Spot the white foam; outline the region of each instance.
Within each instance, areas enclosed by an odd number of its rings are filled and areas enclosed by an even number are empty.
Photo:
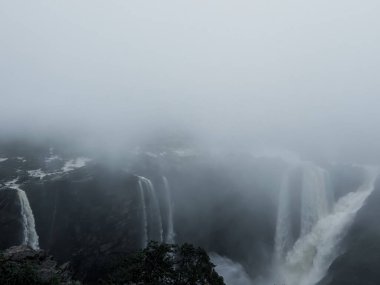
[[[62,172],[67,172],[72,171],[76,169],[84,167],[91,159],[83,157],[77,157],[79,158],[72,159],[66,162],[62,168]]]
[[[226,285],[252,285],[252,282],[249,277],[244,268],[241,264],[234,262],[228,258],[219,255],[211,252],[210,256],[211,262],[215,264],[215,269],[218,274],[223,277],[224,281]]]
[[[61,158],[59,156],[55,155],[51,155],[44,160],[46,161],[44,162],[49,163],[55,160],[61,160]]]
[[[281,264],[277,264],[275,280],[280,283],[296,285],[313,285],[318,283],[325,275],[328,269],[340,252],[340,245],[355,217],[357,212],[363,205],[368,197],[372,192],[374,188],[374,184],[378,174],[378,170],[371,168],[365,168],[367,172],[366,177],[363,183],[356,192],[352,192],[344,196],[338,200],[329,214],[322,216],[311,229],[310,231],[299,238],[292,249],[287,253],[285,261]]]
[[[15,178],[15,179],[8,181],[4,183],[7,188],[18,190],[22,190],[19,188],[19,184],[17,184],[18,178]]]
[[[20,157],[16,157],[17,159],[22,161],[24,164],[27,160],[23,157],[19,156]]]
[[[36,178],[43,179],[45,176],[49,175],[49,174],[42,171],[42,169],[37,169],[35,170],[29,170],[28,172],[29,176],[34,177],[38,177]]]

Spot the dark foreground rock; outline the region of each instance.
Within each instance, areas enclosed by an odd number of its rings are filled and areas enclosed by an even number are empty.
[[[109,285],[137,285],[169,285],[173,284],[178,285],[225,285],[223,278],[215,271],[215,265],[211,263],[209,256],[203,249],[187,244],[180,245],[166,244],[160,244],[155,242],[151,242],[148,247],[134,254],[120,257],[114,265],[113,270],[102,284]]]
[[[203,249],[187,244],[180,245],[170,244],[160,244],[156,242],[150,242],[147,248],[131,254],[121,254],[111,262],[107,264],[109,271],[104,277],[92,282],[83,281],[84,284],[121,285],[220,285],[225,285],[223,278],[215,271],[215,266],[211,261],[207,253]],[[72,280],[72,273],[69,262],[59,266],[55,260],[43,250],[34,250],[26,246],[14,246],[0,253],[0,285],[78,285],[82,284],[81,282]]]
[[[21,213],[21,209],[20,200],[17,191],[13,189],[2,189],[0,192],[0,233],[1,231],[0,240],[0,249],[4,249],[13,246],[18,245],[22,243],[23,231],[23,225],[20,213]]]
[[[5,285],[27,285],[57,284],[68,285],[79,284],[81,283],[72,281],[68,263],[58,266],[56,261],[42,250],[34,250],[26,246],[14,246],[3,252],[0,256],[0,284]]]

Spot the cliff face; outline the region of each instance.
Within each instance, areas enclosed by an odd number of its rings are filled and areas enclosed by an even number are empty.
[[[19,188],[25,191],[34,216],[40,247],[57,258],[60,263],[71,261],[76,278],[91,283],[106,275],[112,260],[122,254],[133,252],[141,248],[144,240],[157,239],[160,235],[164,238],[168,236],[169,222],[173,227],[172,234],[176,243],[189,242],[202,247],[209,252],[215,252],[242,264],[252,278],[268,275],[273,258],[274,240],[279,203],[279,192],[287,165],[283,160],[275,158],[253,158],[246,154],[222,154],[218,156],[180,153],[134,153],[129,157],[120,159],[119,163],[106,166],[104,160],[94,158],[90,161],[64,154],[56,154],[52,151],[27,149],[22,152],[0,153],[0,157],[5,158],[0,163],[0,250],[22,243],[23,227],[20,211],[20,203],[15,189]],[[323,285],[370,285],[373,280],[380,280],[377,269],[380,264],[377,253],[380,248],[380,229],[377,220],[380,202],[379,185],[378,190],[374,191],[357,217],[353,226],[344,243],[346,250],[332,265]],[[357,189],[363,179],[361,171],[352,166],[330,165],[328,170],[336,200]],[[303,176],[301,168],[294,168],[289,178],[289,192],[291,203],[289,212],[293,237],[300,235],[300,219]]]
[[[42,151],[29,151],[0,154],[10,159],[0,164],[7,174],[0,178],[0,182],[4,185],[13,179],[26,193],[33,211],[40,247],[56,257],[59,262],[72,261],[76,278],[92,282],[105,273],[110,259],[122,252],[131,252],[141,248],[141,241],[144,234],[143,209],[139,179],[134,173],[149,178],[154,186],[161,214],[163,236],[167,236],[169,215],[168,204],[172,205],[172,218],[176,243],[190,242],[211,252],[218,252],[240,261],[249,268],[254,268],[255,276],[264,270],[264,264],[270,260],[270,252],[273,246],[274,225],[276,188],[283,165],[278,160],[253,162],[241,156],[234,156],[222,161],[214,161],[209,157],[198,157],[194,155],[176,155],[154,156],[147,154],[135,155],[133,159],[114,167],[103,166],[95,161],[82,165],[79,160]],[[157,211],[148,211],[154,201],[145,196],[148,223],[156,220],[154,216]],[[171,197],[166,196],[167,187],[164,182],[166,178],[172,190]],[[147,227],[148,236],[151,232],[156,232],[157,224]],[[265,183],[271,179],[270,186]],[[10,157],[16,155],[21,159]],[[128,167],[128,171],[121,170]]]
[[[16,246],[6,249],[0,256],[0,284],[31,284],[29,285],[37,284],[41,285],[46,284],[60,284],[64,285],[77,284],[71,280],[71,274],[68,263],[58,267],[56,261],[44,251],[40,250],[34,250],[27,246]]]
[[[0,240],[0,249],[4,249],[12,246],[21,244],[23,239],[23,225],[21,215],[21,207],[19,198],[17,194],[17,190],[6,188],[0,191],[0,233],[1,231]]]
[[[94,166],[81,169],[70,173],[62,174],[38,180],[28,181],[22,185],[28,195],[37,222],[36,227],[40,237],[40,246],[52,254],[61,262],[71,260],[76,267],[76,275],[82,279],[90,278],[95,280],[102,275],[110,258],[118,253],[134,251],[140,247],[139,208],[136,177],[129,175],[122,171],[112,172],[100,167]]]

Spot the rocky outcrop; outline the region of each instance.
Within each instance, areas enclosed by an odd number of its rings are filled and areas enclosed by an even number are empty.
[[[21,214],[21,206],[19,197],[16,190],[7,188],[0,190],[0,233],[1,231],[0,240],[0,249],[5,249],[9,247],[22,244],[23,238],[23,224]]]
[[[32,248],[25,246],[15,246],[4,251],[0,257],[0,284],[13,284],[17,285],[28,284],[67,284],[65,285],[74,284],[79,284],[72,281],[68,263],[58,266],[56,261],[42,250],[33,250]]]

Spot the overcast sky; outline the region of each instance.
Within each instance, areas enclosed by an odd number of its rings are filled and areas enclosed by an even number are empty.
[[[126,134],[135,136],[166,129],[186,129],[205,140],[215,143],[249,141],[253,143],[282,145],[288,148],[311,148],[333,153],[348,151],[375,153],[379,151],[380,95],[380,2],[376,0],[321,0],[317,1],[293,0],[190,0],[186,1],[70,0],[42,1],[0,0],[0,128],[2,132],[11,130],[19,132],[31,131],[43,134],[60,131],[67,135],[83,131],[97,136]]]

